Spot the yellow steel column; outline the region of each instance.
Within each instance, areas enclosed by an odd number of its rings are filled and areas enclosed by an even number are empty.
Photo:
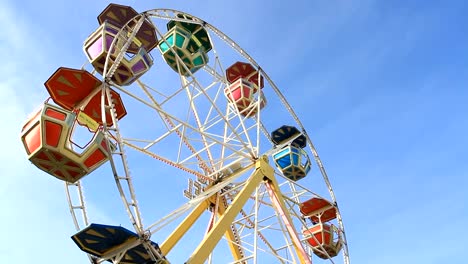
[[[179,225],[170,235],[160,246],[161,251],[163,255],[167,255],[169,252],[175,245],[185,234],[191,227],[201,215],[210,205],[211,199],[206,200],[201,202]]]
[[[241,241],[236,241],[236,237],[232,229],[230,227],[225,233],[229,247],[233,256],[234,256],[234,260],[238,261],[239,260],[243,258],[242,253],[239,247],[240,245],[235,242],[239,243]],[[218,214],[220,218],[225,212],[226,208],[226,202],[225,204],[226,199],[222,196],[221,201],[218,210]]]
[[[200,203],[177,227],[169,236],[160,246],[160,248],[164,256],[170,252],[170,251],[179,241],[193,225],[201,215],[210,205],[215,203],[215,194]],[[227,182],[227,180],[235,178],[253,167],[253,164],[242,168],[236,171],[227,177],[222,180]],[[210,190],[208,189],[217,185],[210,185],[205,191]]]
[[[247,181],[241,191],[237,195],[233,201],[219,220],[202,241],[191,256],[186,262],[186,264],[199,264],[204,263],[224,233],[228,230],[238,214],[257,186],[262,182],[264,175],[270,171],[273,173],[273,169],[268,165],[266,158],[267,157],[259,159],[256,163],[256,169]]]

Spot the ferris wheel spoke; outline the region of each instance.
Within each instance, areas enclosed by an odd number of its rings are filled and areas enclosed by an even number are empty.
[[[219,121],[222,121],[226,122],[226,121],[223,116],[220,116],[219,119]],[[211,105],[210,110],[211,112],[214,108],[212,107],[214,106],[213,101],[211,101]],[[231,134],[235,134],[233,135],[239,137],[235,131],[237,129],[234,129],[234,132]],[[204,137],[204,134],[203,133],[199,133],[203,136],[201,137]],[[239,140],[239,142],[244,142],[244,140]],[[186,85],[182,85],[186,87],[188,86]],[[201,94],[205,94],[203,93],[199,93],[199,95]],[[245,135],[248,137],[248,134]],[[184,123],[188,123],[187,121]],[[192,100],[191,102],[193,102]],[[199,123],[198,121],[197,123]],[[244,146],[245,148],[245,145]]]
[[[213,121],[209,126],[205,126],[203,130],[208,132],[206,132],[206,133],[218,138],[223,139],[224,139],[224,144],[230,144],[230,142],[236,142],[240,144],[242,143],[235,137],[236,136],[232,132],[228,134],[228,128],[226,127],[223,129],[224,133],[223,135],[213,134],[209,132],[211,128],[223,122],[223,120],[219,119],[215,120],[213,120]],[[240,135],[246,135],[246,137],[248,137],[250,132],[258,127],[257,124],[254,124],[249,127],[242,127],[242,123],[238,123],[233,129],[238,130]],[[228,107],[228,111],[226,115],[226,120],[230,121],[234,120],[236,117],[236,113],[234,112],[229,108]],[[252,147],[252,149],[256,149],[256,147]],[[220,147],[223,148],[224,146]]]
[[[198,111],[198,110],[194,102],[194,99],[193,90],[186,89],[187,95],[190,103],[190,107],[195,120],[199,130],[202,130],[203,128]],[[201,136],[204,146],[203,151],[207,153],[208,163],[209,161],[212,169],[215,165],[212,163],[213,157],[213,156],[210,150],[210,146],[208,145],[206,136],[203,133]],[[182,78],[183,82],[184,82],[188,81],[184,78]],[[215,144],[211,144],[212,147]]]
[[[147,84],[143,83],[140,79],[138,79],[134,82],[137,83],[140,87],[149,97],[153,97],[158,96],[163,98],[162,102],[163,102],[168,99],[170,99],[170,95],[167,95],[161,91],[152,87]],[[153,92],[156,95],[152,95]],[[171,96],[173,96],[172,94]]]
[[[225,125],[238,140],[244,145],[244,149],[249,150],[253,149],[252,148],[252,144],[250,139],[247,133],[244,133],[244,134],[246,138],[244,141],[243,139],[237,131],[226,118],[213,99],[209,96],[207,92],[203,87],[197,80],[193,75],[193,74],[189,72],[190,78],[192,78],[194,87],[197,87],[200,92],[200,95],[204,95],[204,99],[206,99],[209,106],[210,105],[211,106],[217,116],[218,116],[223,120]],[[175,56],[178,58],[178,62],[181,61],[181,57]],[[181,79],[185,79],[185,77],[181,76]]]
[[[174,132],[179,136],[181,140],[179,144],[179,153],[181,146],[182,142],[193,152],[191,153],[195,153],[196,149],[192,146],[184,135],[185,131],[185,128],[181,133],[179,129],[182,125],[183,124],[180,124],[176,126],[167,116],[162,113],[158,111],[158,113],[165,124],[170,126],[172,128],[164,135],[162,136],[166,136],[173,132]],[[139,82],[140,86],[151,100],[152,101],[154,105],[158,105],[160,108],[160,106],[156,101],[149,91],[141,82]],[[201,155],[195,154],[196,158],[199,162],[200,163],[200,167],[206,172],[210,172],[209,168],[200,156]],[[150,144],[145,147],[145,149],[147,149],[152,145],[157,144],[157,140],[153,142],[155,143]]]
[[[225,71],[221,61],[218,56],[215,44],[210,36],[210,32],[207,32],[209,37],[208,38],[211,44],[215,59],[214,67],[210,67],[208,64],[203,67],[203,69],[211,74],[214,78],[220,82],[220,85],[224,85],[226,83],[226,79],[223,74],[221,74],[216,71],[217,67],[219,67],[221,73]],[[207,125],[210,114],[214,107],[211,107],[208,115],[207,116],[204,124],[205,124],[206,129],[210,128],[210,126],[206,126]],[[230,121],[229,113],[231,113],[229,105],[227,109],[228,113],[224,121]],[[224,138],[231,137],[232,133],[228,137],[226,134],[229,127],[225,126],[224,131]],[[221,152],[221,156],[224,157],[225,149],[222,145]],[[222,89],[218,89],[218,93],[216,95],[216,99],[218,96],[221,92]],[[248,136],[247,138],[248,142],[252,145]],[[239,116],[241,115],[230,115],[233,117]],[[219,166],[223,166],[223,163],[220,163]],[[247,136],[247,130],[244,130]],[[258,157],[258,151],[255,156]],[[258,150],[258,143],[256,149]],[[237,130],[239,127],[234,128]],[[225,143],[229,143],[226,140]]]
[[[293,185],[296,187],[293,187],[302,191],[293,192],[293,194],[294,194],[301,197],[316,197],[320,198],[325,199],[324,197],[315,192],[311,190],[305,186],[297,182],[291,181],[288,179],[283,175],[275,171],[275,175],[279,178],[284,180],[284,181],[280,186],[288,185],[287,186]],[[287,198],[292,199],[294,195],[288,195]]]
[[[219,140],[206,131],[201,131],[196,127],[181,119],[169,113],[158,106],[148,102],[132,94],[124,89],[120,89],[116,87],[119,91],[126,93],[136,99],[140,102],[154,109],[159,112],[165,117],[166,117],[176,124],[176,126],[180,124],[184,127],[189,130],[197,133],[197,134],[205,136],[207,139],[217,143],[224,147],[223,141]],[[248,150],[252,148],[246,147],[245,141],[241,138],[240,138],[239,134],[234,131],[232,134],[236,137],[238,141],[243,147],[243,149]],[[247,158],[252,157],[246,153],[241,153],[241,155]],[[237,152],[239,150],[233,149],[228,146],[232,151]],[[232,131],[233,126],[230,126]],[[222,119],[225,120],[225,118]]]
[[[213,115],[214,110],[213,106],[209,106],[209,109],[206,115],[206,117],[204,121],[203,122],[203,126],[204,128],[208,128],[208,123],[209,125],[212,121],[213,120],[219,120],[221,119],[214,114]],[[218,101],[220,100],[220,96],[222,89],[223,84],[218,84],[218,88],[216,88],[216,93],[214,97],[214,101]],[[213,83],[209,85],[216,85],[216,83],[214,81]]]
[[[209,162],[211,163],[211,167],[212,169],[214,167],[214,163],[215,159],[213,159],[211,154],[210,153],[210,148],[217,144],[214,142],[209,143],[206,141],[204,141],[205,145],[203,148],[201,148],[196,152],[191,155],[186,157],[184,160],[183,160],[177,162],[181,164],[186,164],[188,161],[197,156],[199,156],[199,154],[203,152],[207,152],[208,154]],[[212,172],[211,168],[210,171],[209,169],[208,173]]]
[[[216,60],[214,67],[212,67],[209,65],[208,64],[203,67],[204,71],[206,71],[208,74],[213,75],[214,79],[213,81],[219,83],[224,84],[226,81],[224,75],[220,73],[216,70],[216,67],[220,67],[220,72],[222,72],[224,71],[220,63],[218,58],[215,55],[215,62]],[[214,48],[213,50],[215,50]]]
[[[180,169],[184,171],[192,174],[200,178],[205,179],[209,181],[213,180],[212,179],[196,171],[182,166],[177,163],[172,161],[157,154],[139,147],[129,142],[124,142],[124,144],[149,156],[165,163],[172,166]]]
[[[187,87],[181,86],[169,96],[160,102],[159,104],[161,108],[169,102],[175,98],[179,95],[183,93]],[[193,82],[188,82],[187,85],[191,85],[192,83]]]

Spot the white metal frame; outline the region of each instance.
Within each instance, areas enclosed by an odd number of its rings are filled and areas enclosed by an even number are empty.
[[[262,153],[261,147],[272,146],[270,135],[262,119],[260,108],[260,98],[257,97],[257,114],[251,119],[240,114],[238,109],[229,104],[223,109],[218,103],[224,99],[223,91],[227,84],[224,74],[224,67],[218,55],[213,37],[222,41],[245,60],[254,66],[295,121],[298,128],[307,139],[308,148],[314,159],[326,185],[332,202],[336,208],[339,231],[343,239],[343,258],[345,264],[350,264],[349,255],[343,223],[334,192],[319,156],[310,138],[298,117],[279,89],[253,58],[234,41],[215,27],[199,18],[179,11],[168,9],[154,9],[142,13],[133,19],[136,22],[134,28],[129,28],[127,23],[118,34],[127,40],[111,66],[109,55],[104,66],[103,80],[105,84],[101,88],[102,120],[107,139],[117,145],[110,158],[111,169],[119,192],[131,223],[138,235],[147,239],[173,221],[177,221],[185,212],[214,195],[229,202],[245,183],[242,178],[242,173],[223,181],[192,199],[188,202],[151,225],[143,225],[127,157],[127,147],[142,153],[194,176],[198,182],[205,186],[232,172],[232,168],[241,166],[243,171],[248,172],[260,156],[271,153],[271,150]],[[110,80],[137,31],[145,20],[152,21],[152,19],[181,21],[199,24],[206,29],[211,39],[213,57],[212,62],[199,70],[213,77],[213,81],[206,85],[197,79],[198,72],[187,77],[180,75],[180,86],[171,93],[144,83],[140,80],[135,81],[142,94],[134,93],[135,85],[130,88],[117,85]],[[293,244],[283,221],[279,218],[277,208],[268,200],[268,191],[265,186],[259,186],[252,197],[231,226],[237,240],[237,244],[243,253],[243,258],[235,263],[252,263],[262,262],[257,255],[264,254],[275,256],[280,263],[294,263],[298,261],[294,256]],[[152,138],[126,138],[121,134],[110,91],[111,87],[122,94],[132,98],[135,103],[140,103],[155,112],[155,118],[159,117],[166,131]],[[307,225],[298,210],[299,201],[320,196],[298,183],[289,181],[277,172],[277,177],[283,179],[280,186],[290,214],[298,227]],[[74,184],[66,184],[67,195],[71,212],[76,229],[80,230],[89,223],[84,200],[81,182]],[[185,117],[175,114],[165,106],[173,100],[185,96],[190,107]],[[173,155],[165,155],[153,150],[159,143],[174,137],[180,138]],[[107,126],[105,111],[110,111],[113,125]],[[163,34],[155,23],[157,36],[162,39]],[[74,199],[69,193],[76,189],[78,200]],[[269,240],[272,235],[276,236],[281,242]],[[112,260],[117,263],[123,255],[122,253]],[[178,14],[192,17],[192,19],[180,18]],[[178,57],[179,67],[186,67]],[[296,230],[296,235],[302,235],[301,230]],[[306,248],[307,242],[303,238],[302,242]],[[156,97],[164,97],[159,102]],[[311,249],[307,253],[312,257]],[[153,255],[154,261],[159,256]],[[89,256],[92,263],[96,261]],[[83,220],[79,220],[80,213]]]

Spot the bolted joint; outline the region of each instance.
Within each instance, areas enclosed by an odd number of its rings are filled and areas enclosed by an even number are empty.
[[[264,155],[256,161],[256,169],[260,171],[260,173],[264,176],[264,180],[273,177],[274,173],[274,169],[270,166],[268,158],[268,156]]]

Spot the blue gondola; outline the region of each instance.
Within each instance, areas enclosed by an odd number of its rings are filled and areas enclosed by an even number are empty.
[[[307,175],[311,168],[311,163],[308,155],[303,149],[293,145],[289,145],[280,150],[273,155],[274,161],[277,167],[282,173],[286,177],[291,180],[295,181],[299,180],[303,178]]]

